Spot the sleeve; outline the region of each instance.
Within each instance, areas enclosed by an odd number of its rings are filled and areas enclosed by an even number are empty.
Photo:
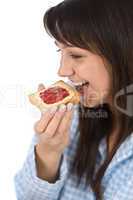
[[[35,136],[31,145],[28,155],[24,164],[22,168],[15,176],[14,180],[15,184],[15,188],[16,192],[17,200],[57,200],[59,196],[59,194],[63,186],[67,176],[67,165],[65,157],[65,155],[63,155],[62,159],[62,163],[60,167],[60,172],[59,179],[54,183],[50,183],[41,179],[37,177],[36,173],[35,158],[34,149],[35,145],[37,142],[37,136]]]
[[[28,155],[24,164],[22,168],[16,175],[14,179],[17,198],[17,200],[59,200],[59,196],[67,178],[68,172],[68,164],[67,153],[64,152],[60,166],[59,172],[59,176],[58,180],[54,183],[50,183],[41,179],[38,178],[36,172],[35,159],[34,148],[37,143],[38,138],[35,134],[35,137],[33,137],[33,140],[30,148],[29,149]],[[75,106],[75,110],[70,130],[70,134],[71,138],[70,140],[75,137],[76,128],[78,123],[78,115],[77,110],[78,112],[78,106]]]

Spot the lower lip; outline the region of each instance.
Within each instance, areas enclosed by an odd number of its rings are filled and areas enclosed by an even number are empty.
[[[82,88],[77,92],[79,92],[81,96],[86,96],[87,94],[87,92],[89,85],[86,85],[82,86]]]
[[[81,104],[83,104],[87,105],[87,100],[88,92],[89,84],[87,85],[82,86],[79,90],[78,88],[78,91],[80,95],[80,100]]]
[[[89,85],[85,85],[82,87],[81,96],[81,104],[84,104],[86,106],[88,103],[87,104],[88,100],[87,102],[88,96],[88,91]]]

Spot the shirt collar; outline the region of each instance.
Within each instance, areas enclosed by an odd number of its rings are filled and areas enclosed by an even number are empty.
[[[103,138],[100,143],[99,147],[98,151],[99,149],[99,155],[100,153],[101,160],[105,160],[107,152],[107,145],[106,138]]]
[[[130,157],[131,156],[133,156],[133,134],[132,132],[120,146],[114,156],[111,162],[108,167],[108,170],[110,170],[113,166],[126,159]],[[105,138],[103,138],[100,143],[99,148],[99,153],[101,157],[102,161],[104,161],[106,157],[107,151],[107,143]]]

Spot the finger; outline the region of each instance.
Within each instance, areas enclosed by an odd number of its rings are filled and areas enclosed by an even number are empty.
[[[46,110],[48,111],[44,111],[46,112],[42,114],[40,120],[35,123],[34,128],[35,132],[39,134],[43,133],[47,127],[48,125],[48,124],[55,114],[58,108],[56,107],[58,106],[56,106],[52,107],[53,108]]]
[[[61,122],[59,127],[58,128],[57,134],[59,134],[63,135],[63,133],[67,131],[68,130],[69,130],[71,123],[74,110],[73,108],[73,104],[72,103],[68,103],[67,106],[67,110]]]
[[[38,91],[40,91],[44,89],[45,89],[45,87],[41,82],[38,86]]]
[[[66,105],[62,104],[59,108],[59,109],[55,114],[51,121],[50,122],[47,127],[46,132],[44,132],[44,137],[46,138],[50,138],[54,136],[58,127],[59,126],[62,119],[65,113],[66,109]]]

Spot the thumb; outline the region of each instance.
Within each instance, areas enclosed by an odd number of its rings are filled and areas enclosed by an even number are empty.
[[[45,89],[45,87],[41,82],[38,86],[38,91],[40,91],[44,89]]]

